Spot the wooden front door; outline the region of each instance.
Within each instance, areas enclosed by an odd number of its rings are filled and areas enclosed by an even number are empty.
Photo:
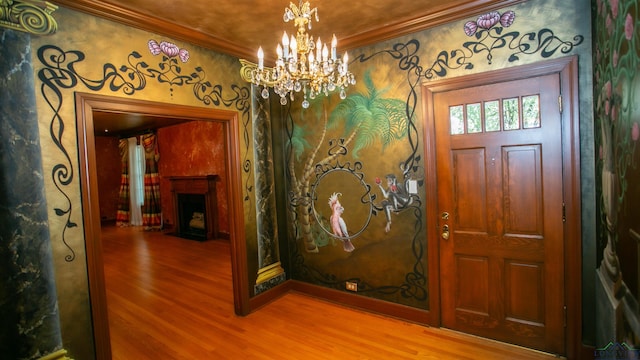
[[[434,110],[437,183],[438,233],[440,237],[441,326],[464,332],[558,354],[565,353],[565,327],[562,138],[559,74],[548,75],[434,93]]]

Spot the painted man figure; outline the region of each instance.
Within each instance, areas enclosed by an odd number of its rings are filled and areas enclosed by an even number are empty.
[[[391,225],[391,212],[404,209],[410,203],[410,197],[403,185],[398,183],[395,175],[393,174],[386,175],[387,187],[386,191],[383,187],[379,178],[376,178],[376,183],[379,187],[385,199],[381,202],[384,209],[387,222],[385,228],[385,232],[389,232]]]

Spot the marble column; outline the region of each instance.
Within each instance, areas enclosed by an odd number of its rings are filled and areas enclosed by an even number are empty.
[[[0,29],[0,334],[0,357],[8,359],[35,359],[62,350],[62,344],[46,205],[35,93],[34,76],[31,58],[31,35],[9,29]]]
[[[261,96],[258,87],[253,86],[252,93],[252,108],[254,152],[254,160],[256,199],[256,217],[258,236],[258,261],[259,269],[254,291],[256,295],[285,281],[286,277],[280,262],[280,258],[278,242],[277,221],[275,197],[274,170],[271,135],[271,120],[269,108],[269,101]]]

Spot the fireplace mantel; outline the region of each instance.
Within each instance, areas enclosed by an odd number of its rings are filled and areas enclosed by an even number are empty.
[[[182,236],[185,232],[185,223],[184,219],[180,219],[181,213],[179,206],[179,199],[181,194],[199,194],[204,196],[205,218],[205,226],[206,234],[205,239],[214,239],[218,237],[217,200],[216,187],[216,183],[219,179],[219,175],[206,175],[204,176],[174,176],[166,177],[170,180],[174,209],[174,213],[175,235]]]

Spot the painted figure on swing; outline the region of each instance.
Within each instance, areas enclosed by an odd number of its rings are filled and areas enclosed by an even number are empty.
[[[396,176],[393,174],[386,175],[387,189],[383,189],[381,178],[376,178],[375,181],[382,192],[384,199],[382,202],[382,206],[385,212],[386,220],[385,232],[389,232],[391,228],[391,212],[397,212],[407,207],[411,202],[411,197],[403,183],[398,183]]]
[[[343,247],[344,251],[348,252],[352,252],[355,248],[350,240],[346,224],[342,216],[344,212],[344,207],[339,203],[338,197],[342,193],[334,193],[330,197],[328,203],[332,211],[330,219],[331,228],[335,237],[339,238],[343,243]]]

